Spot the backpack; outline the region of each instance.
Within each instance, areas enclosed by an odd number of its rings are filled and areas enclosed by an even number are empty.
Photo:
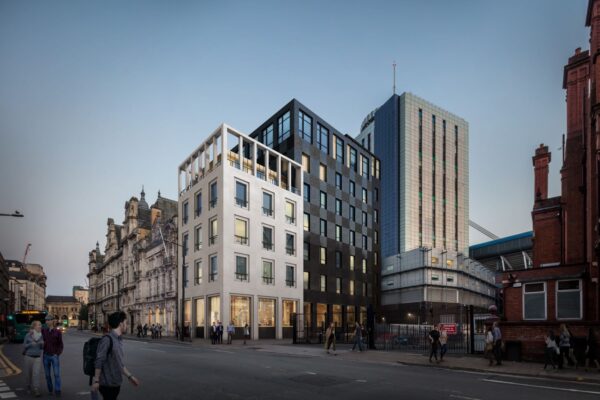
[[[109,335],[105,335],[100,338],[97,337],[89,339],[84,345],[83,352],[83,368],[84,374],[91,377],[95,375],[95,363],[97,355],[97,351],[99,343],[104,337],[108,337],[110,342],[109,347],[107,354],[111,354],[113,347],[113,343],[112,339]]]

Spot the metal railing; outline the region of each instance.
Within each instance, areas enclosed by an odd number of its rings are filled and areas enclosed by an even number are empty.
[[[248,244],[248,237],[246,236],[241,236],[235,235],[235,242],[239,244],[246,245]]]
[[[263,283],[270,285],[272,285],[274,282],[274,278],[271,276],[263,276],[262,279],[263,279]]]

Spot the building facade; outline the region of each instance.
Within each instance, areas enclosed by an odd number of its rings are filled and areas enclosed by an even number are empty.
[[[532,213],[533,233],[533,263],[532,268],[508,271],[501,276],[504,293],[505,329],[507,339],[521,342],[525,358],[543,357],[544,347],[538,340],[550,329],[557,330],[560,323],[567,323],[575,336],[586,336],[590,328],[595,329],[597,338],[600,319],[600,277],[598,264],[600,256],[600,174],[600,128],[598,122],[600,110],[600,71],[594,58],[600,49],[600,0],[589,0],[586,21],[586,26],[590,27],[590,51],[577,48],[564,68],[563,87],[566,91],[567,124],[562,156],[561,181],[561,196],[548,198],[548,173],[551,156],[547,146],[540,145],[532,158],[534,173],[534,201]]]
[[[48,314],[59,320],[65,327],[78,327],[80,322],[79,317],[82,303],[78,299],[73,296],[50,296],[52,295],[46,297],[46,302]]]
[[[45,310],[46,282],[46,276],[41,265],[37,264],[27,264],[23,265],[21,262],[14,260],[7,260],[9,278],[10,302],[10,307],[12,311],[32,310]]]
[[[381,106],[365,118],[357,140],[368,148],[372,148],[386,170],[381,179],[382,236],[381,251],[384,258],[422,247],[444,249],[468,255],[469,233],[468,227],[469,215],[469,202],[468,123],[463,119],[410,93],[394,95]]]
[[[84,304],[88,304],[89,298],[89,290],[81,286],[74,286],[73,289],[73,297],[75,297],[80,303]]]
[[[341,133],[315,113],[294,98],[258,127],[250,136],[302,165],[304,210],[303,218],[304,306],[300,312],[303,317],[304,330],[311,332],[321,331],[327,322],[334,322],[337,327],[351,330],[356,319],[366,323],[368,306],[377,309],[379,296],[380,236],[380,207],[379,190],[380,168],[379,159],[349,136]]]
[[[158,196],[157,200],[150,208],[145,199],[145,194],[143,190],[140,199],[133,197],[125,203],[125,218],[122,225],[115,224],[112,218],[108,218],[105,253],[101,253],[98,242],[95,249],[89,253],[88,270],[88,278],[90,283],[89,312],[90,326],[97,328],[106,327],[108,314],[121,309],[127,314],[127,332],[134,332],[137,324],[162,324],[164,335],[173,335],[175,326],[176,302],[175,284],[177,271],[176,266],[176,252],[172,244],[163,243],[162,231],[166,240],[175,238],[177,202]]]
[[[9,283],[9,279],[8,266],[1,252],[0,254],[0,334],[3,338],[6,334],[7,328],[7,318],[10,313],[11,295]]]
[[[299,218],[303,214],[301,165],[228,126],[223,124],[179,166],[179,208],[181,215],[179,230],[179,251],[182,258],[183,269],[178,288],[183,284],[185,293],[179,293],[179,297],[185,299],[184,323],[196,337],[203,337],[212,324],[220,321],[225,325],[233,321],[237,335],[241,335],[246,324],[250,327],[251,337],[255,339],[291,337],[292,317],[302,306],[302,290],[303,263],[299,245],[302,241],[302,226]]]

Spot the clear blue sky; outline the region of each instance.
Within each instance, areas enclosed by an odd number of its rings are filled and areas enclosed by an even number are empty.
[[[98,240],[104,248],[107,217],[122,222],[124,202],[144,188],[151,205],[159,188],[164,196],[176,199],[178,164],[222,121],[248,133],[294,96],[344,133],[358,134],[363,117],[392,94],[392,60],[398,63],[398,92],[409,91],[465,118],[470,124],[470,217],[500,236],[531,230],[530,212],[533,201],[531,156],[539,142],[547,143],[553,152],[550,193],[559,195],[560,139],[565,129],[565,97],[562,87],[562,68],[576,47],[588,48],[588,34],[584,24],[587,0],[485,1],[301,1],[242,1],[170,2],[132,1],[4,1],[0,2],[0,213],[20,209],[26,218],[0,218],[0,250],[6,258],[21,259],[27,242],[33,243],[28,261],[42,264],[48,275],[48,294],[69,294],[72,285],[84,283],[88,254]],[[471,243],[486,240],[471,229]]]

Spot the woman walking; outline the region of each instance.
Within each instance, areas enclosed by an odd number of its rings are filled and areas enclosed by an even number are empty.
[[[333,322],[331,322],[330,325],[326,331],[325,337],[326,337],[325,344],[326,354],[330,354],[329,350],[331,346],[333,349],[334,355],[336,350],[335,339],[335,326]]]
[[[359,351],[361,352],[363,351],[362,344],[362,328],[358,320],[355,324],[354,341],[353,348],[352,346],[352,350],[353,352],[358,344]]]
[[[444,362],[444,357],[447,352],[447,345],[448,337],[447,333],[442,324],[439,324],[440,339],[439,339],[441,347],[440,348],[440,362]]]
[[[555,357],[559,351],[558,347],[556,343],[556,339],[554,334],[551,329],[545,339],[546,346],[545,351],[545,361],[544,370],[548,366],[546,365],[550,364],[554,370],[556,367],[554,361]]]
[[[558,363],[559,370],[563,368],[564,361],[565,357],[570,366],[574,362],[577,367],[577,362],[573,360],[573,354],[571,350],[571,335],[568,329],[564,323],[560,325],[560,330],[559,343],[560,353]]]
[[[489,366],[492,366],[494,361],[494,337],[492,331],[492,326],[488,325],[486,330],[485,341],[485,346],[484,357],[489,359]]]
[[[40,321],[33,321],[30,332],[25,337],[23,345],[25,379],[27,388],[32,392],[35,397],[41,397],[40,384],[42,368],[42,359],[41,359],[44,343],[41,330],[42,326]]]

